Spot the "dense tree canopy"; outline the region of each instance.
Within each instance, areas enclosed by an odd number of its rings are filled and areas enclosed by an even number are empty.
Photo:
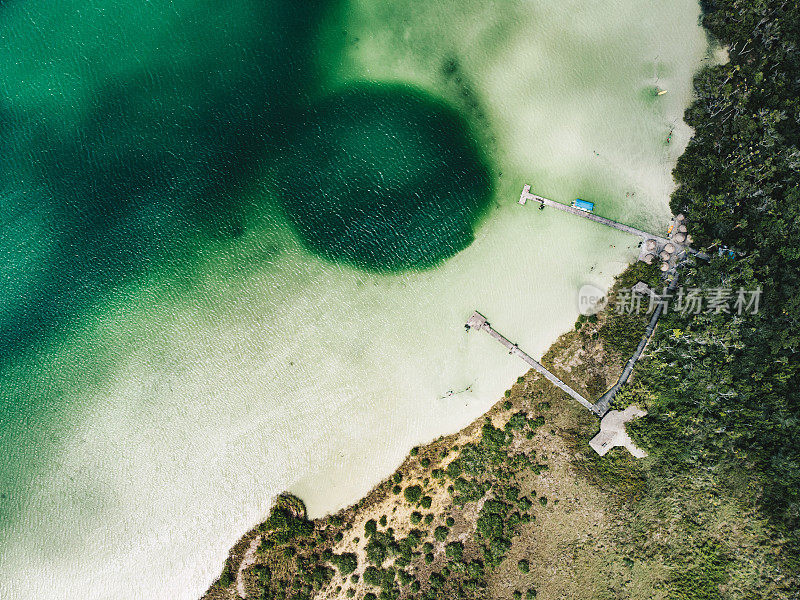
[[[703,22],[715,40],[729,50],[729,63],[706,68],[695,77],[695,100],[685,114],[695,133],[674,172],[678,187],[672,198],[672,211],[686,214],[696,244],[709,249],[713,259],[688,270],[685,285],[711,290],[763,289],[757,314],[737,314],[734,310],[689,315],[670,313],[661,325],[650,361],[642,371],[642,378],[656,394],[655,417],[670,430],[658,444],[671,449],[670,462],[695,464],[704,461],[750,469],[764,490],[763,504],[779,524],[796,531],[800,518],[800,329],[800,56],[800,4],[790,0],[705,0]]]

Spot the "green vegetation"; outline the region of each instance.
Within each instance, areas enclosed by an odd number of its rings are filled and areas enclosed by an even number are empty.
[[[413,485],[405,488],[404,492],[404,496],[407,501],[412,504],[417,504],[420,500],[422,496],[422,490],[421,486],[417,485]]]
[[[645,465],[633,465],[623,456],[610,454],[602,461],[591,461],[592,476],[603,482],[638,515],[635,529],[640,535],[628,548],[639,557],[653,557],[653,547],[643,540],[654,531],[669,532],[656,546],[660,559],[671,572],[667,597],[680,599],[785,597],[776,592],[796,587],[800,552],[800,395],[800,225],[800,54],[800,4],[778,0],[703,0],[703,23],[718,44],[728,47],[730,62],[706,67],[695,78],[695,99],[684,117],[695,133],[673,174],[678,185],[670,203],[674,213],[684,213],[696,247],[705,248],[712,260],[698,261],[684,269],[681,284],[706,298],[701,311],[669,311],[661,320],[644,359],[635,372],[636,382],[614,401],[617,408],[635,402],[648,408],[648,417],[631,424],[628,431],[652,456]],[[716,532],[721,507],[728,507],[757,523],[766,518],[760,543],[746,561],[741,555],[741,532]],[[605,345],[616,350],[629,350],[644,320],[640,315],[610,316],[599,330]],[[738,290],[762,290],[758,311],[737,309]],[[643,266],[629,269],[618,285],[628,287],[646,275]],[[727,301],[727,307],[709,311],[709,298]],[[667,523],[680,515],[689,522],[677,527]],[[749,564],[758,560],[770,567]]]
[[[678,443],[666,444],[660,458],[671,463],[741,465],[744,460],[763,488],[763,506],[777,524],[795,533],[800,522],[800,463],[797,459],[800,434],[800,327],[800,177],[797,164],[800,141],[800,60],[797,49],[800,34],[800,4],[771,0],[744,3],[733,0],[707,0],[703,23],[717,40],[730,47],[730,63],[704,69],[695,79],[696,100],[686,112],[686,120],[696,132],[674,172],[679,185],[672,199],[672,210],[686,214],[698,243],[713,252],[722,247],[732,248],[735,256],[715,256],[709,264],[699,264],[688,272],[685,284],[712,293],[717,288],[763,289],[758,313],[739,315],[735,312],[670,313],[658,336],[656,350],[643,379],[654,393],[652,422],[660,423],[677,413]]]
[[[695,134],[674,172],[678,186],[671,200],[673,212],[685,214],[694,242],[712,255],[711,262],[697,262],[684,269],[682,284],[711,298],[720,289],[733,289],[730,309],[693,314],[670,311],[664,315],[631,384],[614,400],[617,408],[636,402],[648,409],[648,417],[630,425],[630,434],[651,453],[647,461],[633,461],[623,450],[613,450],[602,459],[587,451],[584,423],[570,424],[575,464],[616,503],[604,541],[614,568],[600,570],[604,586],[596,597],[630,597],[635,586],[675,600],[796,598],[800,568],[800,394],[800,125],[800,6],[784,0],[703,0],[703,22],[715,40],[729,48],[730,63],[704,68],[695,79],[695,100],[685,115]],[[534,557],[523,550],[533,530],[559,511],[557,492],[548,487],[533,491],[531,479],[549,468],[544,454],[529,442],[546,422],[540,412],[551,410],[550,401],[537,401],[536,382],[521,379],[462,445],[411,449],[420,469],[434,468],[422,484],[402,485],[403,475],[398,471],[380,493],[394,492],[412,506],[407,537],[396,538],[385,517],[366,521],[364,592],[356,592],[358,561],[355,553],[331,551],[349,520],[332,518],[315,528],[296,501],[283,496],[258,531],[263,535],[254,569],[261,599],[306,600],[327,585],[359,600],[485,600],[493,597],[492,579],[503,573],[503,597],[536,599]],[[625,356],[636,346],[647,322],[646,314],[619,314],[613,308],[598,316],[579,318],[570,339],[597,340],[614,355]],[[640,280],[657,289],[664,285],[655,269],[638,262],[619,277],[616,289],[627,289]],[[763,289],[758,313],[738,314],[733,305],[737,289]],[[215,588],[233,585],[231,565],[227,563]],[[463,507],[475,526],[450,516]],[[611,577],[635,585],[618,589],[604,580]],[[441,488],[448,491],[450,504],[439,510]],[[510,554],[516,564],[497,570]],[[579,554],[584,541],[569,550]]]

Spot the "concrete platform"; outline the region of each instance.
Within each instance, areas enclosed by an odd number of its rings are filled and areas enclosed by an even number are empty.
[[[612,448],[620,446],[625,447],[636,458],[646,458],[647,453],[636,445],[626,432],[625,424],[635,418],[645,416],[647,412],[632,404],[623,411],[614,410],[607,412],[600,422],[600,432],[588,444],[602,457]]]

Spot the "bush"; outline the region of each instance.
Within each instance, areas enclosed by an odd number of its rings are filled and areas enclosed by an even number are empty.
[[[431,464],[431,460],[428,458],[424,458],[420,460],[420,464],[422,467],[427,469],[430,465]]]
[[[460,542],[452,542],[446,546],[445,551],[446,556],[451,559],[458,561],[462,560],[463,556],[463,544]]]
[[[402,491],[402,487],[399,485],[394,485],[392,489],[392,493],[396,495],[397,495]]]
[[[376,586],[380,586],[382,579],[382,574],[380,570],[373,566],[369,566],[364,572],[363,577],[364,582],[369,585]]]
[[[233,579],[230,572],[227,563],[224,569],[217,582],[218,587],[225,588],[229,586],[233,583]]]
[[[530,567],[529,562],[525,559],[521,559],[523,560],[518,561],[518,565],[517,565],[520,572],[527,573],[530,571]]]
[[[335,555],[332,560],[338,569],[340,573],[344,576],[351,574],[358,567],[358,562],[356,554],[352,553],[344,553],[339,555]]]
[[[430,525],[433,521],[434,517],[433,514],[426,514],[424,520],[425,524]]]
[[[434,559],[434,557],[433,553],[429,553],[431,552],[425,554],[425,559],[426,563],[432,563]]]
[[[454,480],[458,478],[462,473],[462,467],[460,462],[457,458],[449,463],[446,469],[447,474],[450,478]]]
[[[418,485],[413,485],[405,488],[404,495],[405,499],[411,504],[415,504],[419,501],[422,496],[422,488]]]
[[[385,546],[373,538],[365,547],[366,555],[369,561],[374,564],[380,566],[386,559],[388,554]]]
[[[436,589],[441,587],[445,585],[446,579],[442,574],[435,572],[430,574],[429,582],[432,588]]]
[[[379,520],[379,522],[382,527],[386,527],[388,521],[386,515],[382,515]]]
[[[450,531],[448,527],[442,526],[437,526],[434,532],[434,538],[438,541],[444,541],[447,537]]]
[[[451,516],[448,516],[445,522],[448,527],[452,527],[455,523],[455,519]]]
[[[467,564],[467,572],[471,578],[482,579],[484,576],[484,567],[483,563],[479,560],[474,560]]]
[[[420,504],[424,509],[429,509],[432,505],[432,499],[431,497],[426,495],[427,496],[422,497]]]
[[[369,519],[365,524],[365,535],[369,537],[376,534],[377,530],[377,522],[373,519]]]
[[[412,524],[417,524],[421,522],[422,518],[422,514],[417,511],[413,511],[410,516],[410,520]]]

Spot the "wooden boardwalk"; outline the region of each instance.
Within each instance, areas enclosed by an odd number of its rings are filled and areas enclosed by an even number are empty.
[[[548,206],[595,222],[624,232],[639,237],[646,239],[654,239],[661,245],[667,244],[670,240],[613,220],[568,205],[553,201],[531,193],[529,185],[525,185],[520,198],[519,203],[524,205],[527,200],[533,200],[539,202],[544,206]]]
[[[466,324],[467,330],[474,329],[486,331],[493,338],[508,349],[509,353],[518,356],[555,385],[561,389],[586,408],[596,415],[600,417],[608,411],[607,407],[600,413],[601,407],[594,405],[581,395],[561,380],[540,363],[531,357],[517,346],[495,330],[491,326],[485,317],[475,310]]]
[[[664,302],[659,302],[656,306],[646,329],[642,336],[636,349],[631,357],[626,364],[617,382],[606,392],[601,397],[595,405],[604,414],[610,409],[610,405],[614,397],[619,390],[628,380],[636,363],[641,356],[655,329],[659,319],[664,309]],[[667,288],[666,294],[669,295],[676,289],[679,279],[679,272],[676,272]]]

